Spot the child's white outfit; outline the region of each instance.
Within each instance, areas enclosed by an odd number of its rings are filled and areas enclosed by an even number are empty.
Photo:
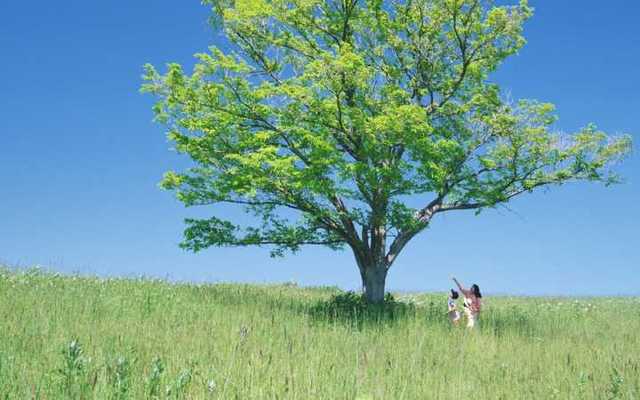
[[[460,313],[457,309],[457,307],[454,299],[450,298],[448,298],[447,307],[448,305],[448,314],[451,321],[455,323],[461,318],[461,314]]]

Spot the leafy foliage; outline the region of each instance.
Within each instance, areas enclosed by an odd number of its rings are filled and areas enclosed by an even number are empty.
[[[270,0],[205,0],[212,9],[214,26],[224,31],[230,46],[210,48],[210,52],[197,54],[198,62],[190,75],[179,64],[170,64],[164,74],[147,64],[143,90],[160,98],[154,108],[158,121],[165,124],[177,152],[189,155],[195,166],[183,172],[167,172],[161,187],[175,191],[179,200],[190,206],[224,203],[240,204],[257,217],[257,225],[241,226],[217,216],[204,220],[188,220],[183,247],[196,251],[211,246],[273,245],[275,256],[307,244],[351,247],[361,270],[372,267],[388,269],[407,242],[427,226],[435,214],[453,210],[490,208],[537,188],[580,180],[614,183],[620,180],[610,167],[631,150],[630,136],[610,137],[591,124],[571,135],[555,131],[554,105],[536,101],[507,101],[489,77],[505,59],[524,46],[523,24],[533,13],[525,0],[514,6],[497,6],[486,0]],[[410,208],[404,201],[408,195],[429,199],[422,208]]]

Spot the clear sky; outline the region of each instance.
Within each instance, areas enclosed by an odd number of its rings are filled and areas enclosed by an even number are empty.
[[[58,271],[124,276],[145,275],[181,280],[206,281],[277,282],[293,280],[304,285],[337,285],[344,288],[359,288],[359,277],[351,253],[309,248],[284,259],[269,259],[267,250],[252,248],[213,248],[194,255],[178,249],[185,216],[215,212],[215,208],[188,211],[169,194],[156,188],[163,171],[185,165],[185,161],[170,151],[162,127],[152,123],[152,96],[138,94],[144,62],[160,66],[172,60],[191,67],[194,55],[221,38],[207,26],[208,10],[196,0],[117,0],[98,2],[70,0],[60,1],[0,2],[0,261],[20,266],[43,265]],[[439,216],[428,230],[412,241],[389,272],[388,287],[395,290],[448,290],[452,273],[465,282],[478,282],[485,292],[524,294],[640,294],[640,160],[636,152],[619,168],[627,183],[607,188],[592,184],[572,184],[514,200],[507,210],[487,211],[476,218],[471,211]],[[532,98],[555,103],[560,117],[557,128],[571,132],[593,121],[607,133],[633,133],[637,147],[640,142],[640,31],[636,25],[640,14],[640,1],[530,0],[537,11],[524,30],[528,43],[518,56],[510,58],[493,78],[514,98]]]

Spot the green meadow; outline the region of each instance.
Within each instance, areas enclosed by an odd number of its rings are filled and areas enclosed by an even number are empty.
[[[355,295],[332,288],[301,288],[292,284],[263,286],[232,284],[178,284],[148,279],[110,279],[61,275],[35,270],[0,269],[0,399],[475,399],[640,399],[640,298],[592,298],[486,297],[479,330],[471,331],[450,325],[446,317],[446,294],[394,295],[382,308],[366,308]]]

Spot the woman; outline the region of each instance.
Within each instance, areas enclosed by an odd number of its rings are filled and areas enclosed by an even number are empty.
[[[467,328],[473,328],[478,320],[481,307],[481,300],[482,296],[478,285],[473,284],[470,289],[466,289],[457,281],[455,277],[452,277],[453,281],[455,282],[459,289],[463,293],[464,299],[464,311],[467,318]]]

